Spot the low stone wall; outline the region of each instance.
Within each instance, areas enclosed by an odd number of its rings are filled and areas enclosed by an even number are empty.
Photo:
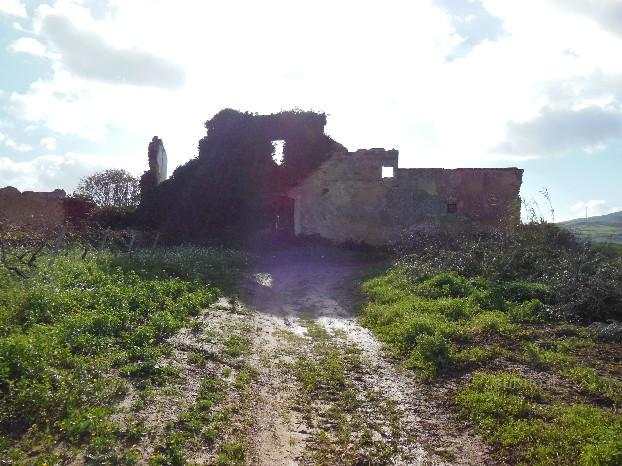
[[[399,169],[397,150],[370,149],[336,154],[287,194],[295,200],[294,223],[296,235],[320,236],[340,243],[350,241],[378,245],[384,245],[397,241],[405,231],[443,223],[462,225],[466,222],[484,227],[517,224],[520,219],[520,203],[519,192],[522,180],[522,170],[516,168],[490,169]],[[392,177],[382,178],[383,167],[391,167],[386,172],[392,172]]]
[[[0,222],[23,226],[34,227],[52,228],[64,222],[65,218],[65,211],[63,205],[66,195],[65,191],[59,189],[51,192],[37,192],[27,191],[21,192],[15,188],[11,187],[0,188]]]

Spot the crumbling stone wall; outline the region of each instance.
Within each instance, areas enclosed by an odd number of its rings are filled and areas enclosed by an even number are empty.
[[[154,136],[148,147],[148,165],[149,169],[141,176],[140,183],[141,198],[144,199],[160,184],[167,179],[167,156],[162,139],[157,136]]]
[[[372,149],[337,153],[287,194],[295,199],[295,231],[297,235],[318,236],[338,242],[361,242],[373,245],[383,245],[397,241],[404,232],[418,228],[429,228],[440,223],[457,224],[469,223],[481,227],[517,224],[520,218],[520,204],[519,193],[523,171],[516,168],[498,169],[398,169],[398,152],[394,150]],[[393,177],[382,179],[382,167],[393,167]]]
[[[17,189],[11,186],[0,189],[0,222],[28,227],[41,228],[52,228],[63,223],[65,218],[64,202],[66,198],[65,191],[58,189],[51,192],[37,192],[27,191],[21,192]]]
[[[148,147],[148,152],[149,170],[154,176],[156,184],[161,184],[167,177],[167,154],[162,140],[155,135]]]

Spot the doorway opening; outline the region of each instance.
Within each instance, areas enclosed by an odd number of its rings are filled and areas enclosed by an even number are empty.
[[[277,233],[289,236],[294,236],[294,213],[295,203],[294,199],[284,196],[279,196],[275,199],[273,213],[273,229],[275,233]]]

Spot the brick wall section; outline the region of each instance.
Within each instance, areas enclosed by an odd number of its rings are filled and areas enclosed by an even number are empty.
[[[383,245],[397,241],[404,232],[415,228],[444,223],[462,224],[466,222],[481,227],[517,224],[520,219],[520,201],[519,194],[523,171],[517,168],[487,169],[417,169],[398,169],[398,152],[394,150],[370,149],[335,154],[287,194],[295,200],[295,231],[297,235],[316,235],[338,242],[354,241],[375,245]],[[393,178],[382,178],[382,166],[394,168]]]

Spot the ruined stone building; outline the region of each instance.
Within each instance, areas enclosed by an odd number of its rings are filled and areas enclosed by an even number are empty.
[[[517,168],[459,169],[399,168],[397,150],[371,149],[351,152],[324,134],[326,115],[309,112],[285,112],[269,115],[257,115],[224,109],[205,124],[209,134],[199,142],[199,156],[175,170],[171,178],[164,181],[160,175],[167,158],[161,140],[154,138],[149,149],[150,170],[143,176],[144,190],[140,213],[144,221],[159,229],[173,240],[200,240],[207,237],[220,236],[243,238],[263,232],[275,231],[303,236],[315,236],[341,243],[350,242],[383,245],[398,241],[403,233],[419,228],[429,228],[443,224],[468,225],[484,228],[517,224],[520,218],[519,193],[523,171]],[[275,148],[282,149],[282,154],[275,154]]]

